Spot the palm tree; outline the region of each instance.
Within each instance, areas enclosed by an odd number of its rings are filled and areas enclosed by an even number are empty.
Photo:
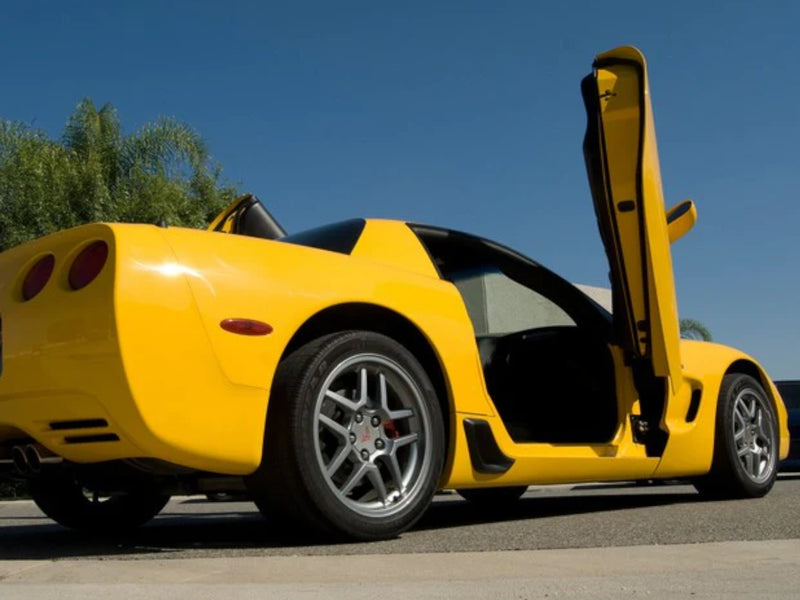
[[[679,325],[681,337],[688,339],[707,341],[712,341],[712,336],[709,329],[702,323],[696,320],[686,318],[688,319],[680,319]]]
[[[130,135],[123,134],[116,109],[109,103],[97,109],[90,99],[83,99],[68,120],[60,140],[52,141],[44,134],[20,123],[0,122],[0,250],[53,231],[93,221],[146,222],[164,221],[169,224],[201,228],[220,210],[237,196],[237,189],[221,183],[221,167],[211,160],[205,143],[199,134],[187,125],[172,118],[162,117]]]

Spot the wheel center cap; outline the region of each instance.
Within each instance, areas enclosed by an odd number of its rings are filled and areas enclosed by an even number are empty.
[[[378,440],[382,440],[382,428],[371,425],[369,418],[365,418],[359,423],[354,421],[349,428],[351,432],[356,437],[352,442],[353,447],[360,452],[365,450],[371,454],[375,451],[377,445],[382,445]]]

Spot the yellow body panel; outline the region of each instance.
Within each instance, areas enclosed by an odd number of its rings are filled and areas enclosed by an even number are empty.
[[[154,458],[187,468],[233,475],[251,474],[261,462],[262,445],[273,374],[297,332],[314,317],[342,305],[372,305],[399,315],[416,328],[434,353],[444,380],[450,440],[441,485],[456,488],[699,475],[708,471],[713,451],[717,397],[723,375],[736,363],[756,373],[772,397],[778,418],[781,457],[788,453],[787,413],[768,377],[752,359],[730,348],[680,340],[667,228],[644,62],[638,51],[626,48],[598,57],[597,93],[609,92],[602,113],[609,190],[615,206],[629,198],[644,208],[644,221],[636,219],[637,210],[616,213],[618,230],[611,240],[627,262],[627,294],[636,320],[649,319],[650,339],[638,339],[640,354],[650,360],[655,374],[668,379],[661,429],[669,436],[661,456],[648,456],[643,444],[635,440],[631,417],[641,416],[641,403],[630,364],[630,350],[611,340],[618,423],[613,439],[603,444],[515,443],[487,391],[473,327],[457,287],[441,279],[424,246],[409,226],[403,222],[368,220],[350,255],[281,242],[231,234],[233,204],[205,231],[138,225],[89,225],[51,235],[0,254],[0,317],[2,321],[2,371],[0,375],[0,457],[9,444],[33,439],[69,461],[89,463],[125,458]],[[488,422],[500,451],[515,462],[504,474],[478,474],[471,461],[462,420],[475,417]],[[109,260],[97,279],[77,292],[68,287],[67,272],[77,252],[96,239],[109,244]],[[30,267],[48,252],[56,257],[54,277],[39,295],[26,302],[21,297],[22,280]],[[227,318],[253,319],[271,325],[272,333],[264,336],[235,335],[219,325]],[[695,419],[688,418],[693,392],[702,394]],[[98,422],[91,428],[64,429],[63,422]],[[117,440],[81,441],[82,436],[116,436]]]
[[[788,419],[786,409],[774,385],[761,366],[749,356],[735,349],[717,344],[690,340],[681,340],[681,355],[683,362],[684,387],[670,398],[662,425],[670,434],[668,444],[656,473],[657,477],[672,477],[703,474],[709,470],[713,453],[717,400],[722,380],[720,373],[726,373],[735,362],[743,361],[749,364],[772,401],[777,418],[779,441],[779,458],[788,456],[789,444]],[[685,420],[693,389],[702,391],[697,417],[690,423]]]
[[[671,244],[685,235],[695,225],[697,218],[697,211],[694,203],[690,200],[685,200],[668,210],[666,214],[667,220],[668,236]]]
[[[78,228],[33,242],[2,255],[3,281],[15,283],[3,289],[0,310],[4,320],[4,372],[0,380],[0,423],[38,440],[63,457],[80,462],[125,457],[155,457],[189,467],[230,474],[250,473],[259,465],[271,376],[293,334],[311,317],[328,307],[348,303],[371,303],[393,310],[415,324],[429,338],[447,372],[460,374],[448,381],[459,410],[478,415],[492,415],[476,355],[471,324],[455,287],[439,279],[412,232],[403,223],[374,222],[387,245],[364,259],[283,243],[226,234],[140,225],[97,225]],[[77,247],[93,239],[105,239],[112,249],[110,262],[97,280],[79,292],[68,289],[64,269]],[[106,418],[121,442],[84,445],[63,443],[64,431],[44,439],[40,433],[51,421]],[[51,286],[30,302],[22,302],[15,287],[30,262],[47,250],[57,255],[59,287]],[[243,316],[269,323],[275,330],[268,337],[237,336],[220,328],[221,320]],[[73,402],[50,413],[39,399],[52,396],[55,404],[63,396],[85,396],[87,407],[79,410]],[[421,274],[391,266],[404,258],[404,247]],[[41,376],[43,370],[54,371],[57,377]]]

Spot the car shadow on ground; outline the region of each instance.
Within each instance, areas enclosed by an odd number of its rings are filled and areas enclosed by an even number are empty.
[[[62,528],[45,517],[26,517],[23,524],[14,524],[15,518],[0,516],[0,560],[59,559],[89,557],[137,557],[157,558],[232,555],[271,554],[389,553],[414,551],[413,538],[431,531],[513,521],[533,521],[553,517],[700,502],[698,495],[682,487],[682,491],[648,489],[645,493],[608,489],[598,495],[549,494],[541,496],[531,492],[516,503],[495,509],[476,506],[453,494],[439,496],[417,525],[400,540],[368,543],[340,541],[283,527],[264,519],[250,503],[211,503],[214,512],[185,512],[202,502],[193,498],[181,500],[181,511],[168,508],[149,524],[129,533],[111,536],[91,535]]]
[[[535,519],[545,519],[553,517],[624,510],[635,508],[645,508],[685,503],[696,503],[704,501],[698,494],[683,487],[680,491],[648,489],[643,493],[636,493],[639,486],[617,485],[585,487],[585,490],[602,490],[601,495],[588,495],[568,493],[561,495],[547,495],[540,497],[530,493],[517,502],[495,506],[480,506],[462,500],[455,494],[452,500],[435,504],[417,524],[414,530],[430,530],[471,525]]]

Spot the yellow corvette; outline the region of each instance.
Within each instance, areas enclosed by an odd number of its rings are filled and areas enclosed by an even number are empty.
[[[414,525],[438,488],[454,488],[475,503],[511,502],[530,484],[687,477],[706,495],[751,498],[768,493],[789,443],[786,412],[776,389],[755,359],[729,347],[680,339],[669,245],[693,225],[696,213],[690,200],[665,211],[644,57],[631,47],[599,55],[581,86],[588,117],[584,151],[595,210],[612,275],[613,317],[575,287],[537,263],[497,243],[450,230],[401,222],[354,219],[287,237],[253,196],[240,199],[204,231],[150,225],[92,224],[57,233],[0,254],[2,357],[0,380],[0,458],[8,476],[27,478],[33,498],[45,513],[65,526],[98,531],[138,525],[155,516],[172,493],[246,489],[266,516],[361,540],[391,537]]]

